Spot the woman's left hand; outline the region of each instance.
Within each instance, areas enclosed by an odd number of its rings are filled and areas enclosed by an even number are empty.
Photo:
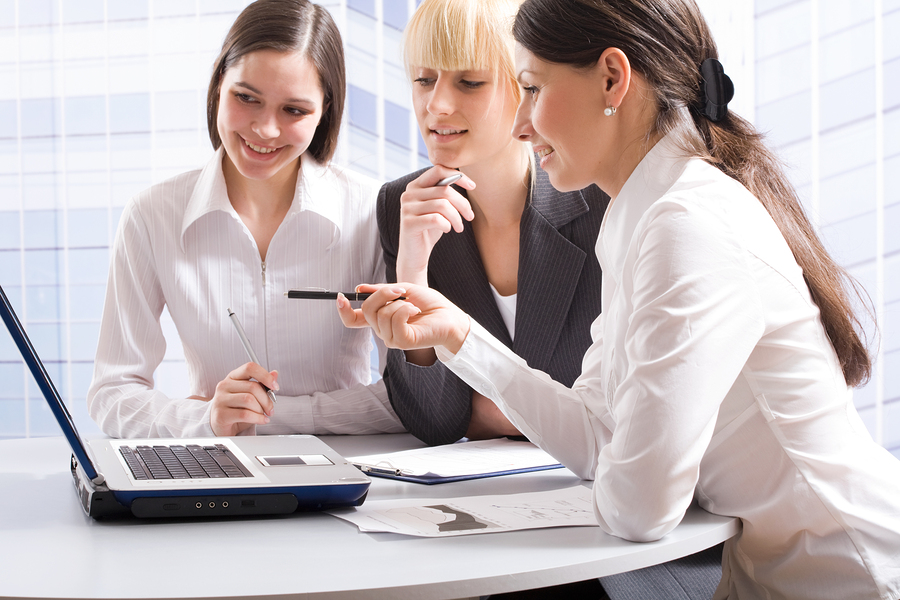
[[[427,287],[405,283],[376,285],[359,285],[356,291],[373,293],[358,310],[351,308],[349,301],[342,296],[337,299],[338,312],[345,326],[352,328],[371,327],[375,334],[383,340],[387,347],[408,350],[443,346],[455,354],[461,346],[469,332],[469,316],[439,293]]]

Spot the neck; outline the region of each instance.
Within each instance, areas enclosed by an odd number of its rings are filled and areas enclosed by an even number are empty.
[[[503,151],[488,159],[473,165],[464,166],[459,169],[477,183],[477,188],[467,193],[475,215],[475,220],[490,227],[499,227],[518,224],[527,201],[530,182],[528,148],[520,142],[512,140],[511,144],[505,147]]]
[[[223,173],[230,202],[240,216],[257,220],[269,221],[275,218],[279,224],[292,203],[299,171],[299,157],[293,168],[285,168],[266,180],[255,180],[247,178],[240,173],[226,154],[223,159]]]

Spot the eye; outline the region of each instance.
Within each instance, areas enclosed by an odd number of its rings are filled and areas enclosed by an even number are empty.
[[[460,81],[461,85],[462,85],[468,89],[477,89],[483,86],[486,83],[482,81],[474,81],[462,79]]]
[[[239,101],[248,104],[256,102],[255,98],[247,94],[240,92],[235,92],[234,95]]]
[[[285,107],[285,112],[292,116],[302,117],[310,114],[314,111],[293,107]]]
[[[528,94],[529,94],[533,97],[537,94],[539,90],[536,86],[523,86],[523,90]]]
[[[416,83],[423,87],[427,87],[428,86],[433,85],[435,80],[433,78],[419,77],[414,79],[414,83]]]

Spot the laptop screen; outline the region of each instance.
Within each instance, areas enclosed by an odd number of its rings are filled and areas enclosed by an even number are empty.
[[[5,323],[23,358],[29,368],[71,447],[76,458],[89,478],[93,480],[97,477],[97,473],[87,453],[70,414],[50,378],[44,366],[33,347],[4,290],[0,285],[0,315]]]

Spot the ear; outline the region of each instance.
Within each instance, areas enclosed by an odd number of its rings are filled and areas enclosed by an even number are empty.
[[[596,65],[603,84],[606,105],[618,108],[621,104],[630,87],[632,79],[632,72],[628,58],[620,49],[611,47],[605,50],[601,55]]]

